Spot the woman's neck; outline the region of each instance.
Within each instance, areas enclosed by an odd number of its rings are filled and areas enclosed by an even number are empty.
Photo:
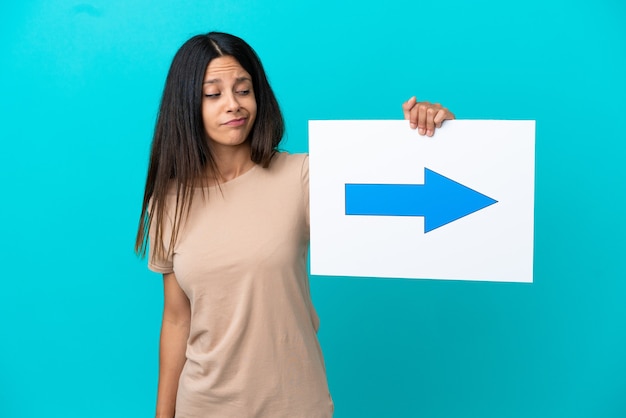
[[[209,175],[209,182],[216,184],[227,182],[237,177],[251,169],[255,164],[250,157],[251,152],[249,144],[245,143],[240,146],[219,146],[212,149],[215,160],[217,166],[218,172]]]

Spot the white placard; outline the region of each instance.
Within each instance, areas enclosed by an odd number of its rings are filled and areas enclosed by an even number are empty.
[[[514,282],[533,282],[534,174],[535,121],[456,120],[445,122],[432,138],[420,136],[404,121],[336,121],[309,121],[311,253],[311,273],[315,275],[444,279]],[[471,213],[446,219],[442,214],[459,210]],[[438,184],[447,189],[424,195],[427,185],[431,191]],[[404,203],[397,193],[406,193],[412,197]],[[422,217],[422,206],[428,206]],[[372,189],[361,185],[376,185]]]

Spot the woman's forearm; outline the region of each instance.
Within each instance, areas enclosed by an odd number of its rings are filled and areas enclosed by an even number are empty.
[[[173,418],[175,414],[176,399],[180,375],[186,360],[186,350],[187,340],[189,336],[191,315],[189,300],[179,285],[174,273],[163,274],[164,292],[164,305],[160,339],[159,364],[159,375],[156,414],[157,418]]]
[[[185,353],[187,340],[189,333],[189,322],[175,322],[167,319],[164,315],[161,331],[160,341],[159,364],[159,375],[157,397],[156,418],[173,418],[175,413],[175,404],[179,378],[186,359]]]

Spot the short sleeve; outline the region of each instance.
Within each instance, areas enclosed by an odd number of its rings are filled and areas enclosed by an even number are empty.
[[[170,241],[173,224],[167,212],[166,212],[163,220],[162,231],[163,254],[157,254],[155,245],[154,245],[156,237],[156,218],[151,223],[149,233],[148,268],[152,271],[165,274],[173,272],[173,251],[169,251]]]

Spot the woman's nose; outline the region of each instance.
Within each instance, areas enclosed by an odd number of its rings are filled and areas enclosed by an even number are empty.
[[[227,110],[230,112],[234,112],[238,110],[239,110],[240,106],[238,99],[235,95],[235,94],[232,93],[228,95],[227,100],[228,100],[227,105]]]

